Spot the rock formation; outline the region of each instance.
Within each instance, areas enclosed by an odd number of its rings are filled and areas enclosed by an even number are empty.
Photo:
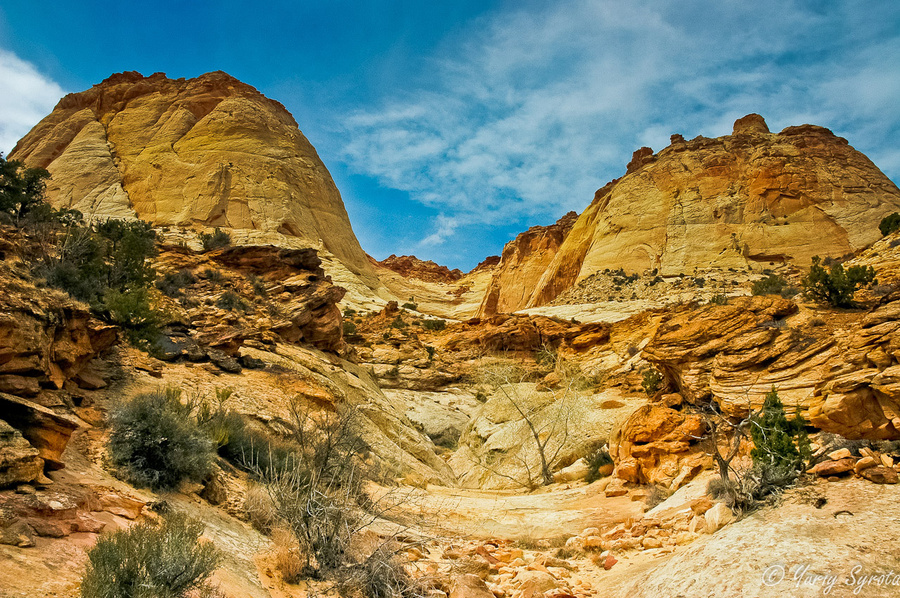
[[[794,303],[776,296],[733,298],[728,305],[714,305],[683,310],[667,317],[643,351],[643,357],[657,366],[687,401],[697,404],[714,399],[728,415],[745,416],[749,409],[757,410],[762,406],[765,394],[775,387],[789,412],[798,409],[814,427],[850,438],[900,439],[900,364],[900,297],[896,297],[866,314],[857,314],[833,329],[798,311]]]
[[[267,233],[267,243],[284,237],[301,239],[309,244],[326,248],[354,273],[372,273],[366,257],[354,235],[341,197],[322,161],[285,107],[223,72],[208,73],[194,79],[168,79],[162,72],[146,77],[134,72],[117,73],[87,91],[67,95],[9,154],[29,166],[45,168],[51,173],[46,195],[56,207],[72,207],[92,217],[140,218],[159,226],[218,227]]]
[[[533,226],[505,245],[499,263],[495,266],[493,276],[476,317],[485,317],[500,313],[511,313],[526,306],[535,286],[556,254],[578,217],[577,213],[569,212],[552,225],[546,226]]]
[[[437,282],[451,284],[463,277],[463,273],[458,269],[451,270],[445,266],[439,265],[431,260],[425,261],[419,259],[414,256],[397,256],[392,254],[384,260],[375,263],[391,270],[407,278],[412,277],[428,282]]]
[[[791,126],[776,134],[770,132],[761,116],[752,114],[736,121],[733,134],[713,139],[698,137],[687,142],[679,135],[673,135],[671,145],[654,155],[647,147],[636,151],[625,175],[598,190],[592,203],[580,216],[553,259],[540,265],[545,271],[526,300],[528,308],[546,304],[577,281],[600,270],[622,268],[629,274],[656,268],[661,274],[691,273],[695,268],[757,268],[784,261],[807,266],[812,256],[840,256],[866,246],[879,238],[878,222],[885,215],[900,209],[900,190],[872,162],[826,128],[811,125]],[[504,310],[504,303],[498,300],[497,309]]]

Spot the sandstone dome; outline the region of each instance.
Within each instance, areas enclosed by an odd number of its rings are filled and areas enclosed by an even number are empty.
[[[529,298],[510,309],[544,305],[585,276],[609,268],[635,273],[656,269],[663,275],[690,274],[697,268],[764,268],[784,261],[806,267],[814,256],[841,256],[867,246],[881,237],[877,224],[885,215],[900,210],[900,190],[868,158],[826,128],[810,125],[790,126],[778,133],[771,133],[761,115],[752,114],[737,120],[732,134],[713,139],[700,137],[687,141],[675,134],[670,145],[656,154],[649,147],[636,150],[625,175],[600,189],[587,209],[580,215],[551,261],[543,267],[540,279],[531,279]]]
[[[295,245],[299,242],[327,250],[355,273],[370,272],[370,266],[352,230],[343,202],[330,174],[288,111],[280,104],[225,73],[216,71],[191,79],[170,79],[160,72],[147,77],[135,72],[117,73],[89,90],[64,96],[53,111],[17,144],[9,158],[21,160],[28,166],[46,168],[51,174],[46,196],[54,206],[76,208],[89,217],[141,218],[157,226],[200,228],[222,227],[267,243]]]

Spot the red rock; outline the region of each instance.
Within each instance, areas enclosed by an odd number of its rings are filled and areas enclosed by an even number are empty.
[[[618,561],[612,554],[608,554],[604,560],[603,564],[604,570],[610,570]]]
[[[898,474],[893,469],[881,466],[877,466],[862,470],[860,475],[869,481],[880,484],[898,484]]]
[[[817,464],[808,471],[821,477],[828,477],[843,474],[852,470],[856,462],[855,458],[845,458],[837,461],[824,461]]]

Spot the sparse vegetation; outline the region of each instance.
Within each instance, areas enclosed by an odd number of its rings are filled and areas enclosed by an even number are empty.
[[[413,311],[417,311],[417,304],[411,302],[407,302],[402,305],[401,308]]]
[[[188,270],[185,269],[174,272],[170,272],[166,274],[161,278],[156,281],[156,287],[167,296],[172,297],[178,297],[183,295],[183,289],[197,282],[196,277]]]
[[[176,488],[183,480],[202,481],[212,468],[213,445],[194,420],[192,406],[180,403],[180,391],[169,389],[164,392],[160,392],[138,395],[115,410],[110,417],[110,435],[108,446],[111,462],[128,480],[136,485],[157,490],[168,490]]]
[[[446,321],[439,319],[426,319],[422,321],[422,328],[426,330],[433,331],[442,331],[446,326]]]
[[[587,483],[591,483],[605,476],[601,471],[603,467],[613,464],[613,460],[605,446],[594,449],[585,456],[585,460],[588,466],[588,472],[586,478]]]
[[[158,522],[148,521],[140,522],[129,528],[102,535],[88,554],[89,560],[80,590],[82,598],[163,598],[212,597],[216,592],[208,580],[216,568],[220,557],[216,548],[209,542],[200,542],[203,525],[177,513],[169,513]]]
[[[222,293],[217,300],[216,304],[219,308],[231,311],[245,312],[249,309],[249,305],[239,295],[232,291],[229,290]]]
[[[660,390],[663,380],[663,376],[656,368],[648,367],[643,371],[641,385],[643,389],[648,396],[653,396]]]
[[[802,282],[806,296],[811,299],[827,303],[836,307],[850,308],[855,306],[853,300],[854,294],[858,287],[875,281],[875,273],[873,267],[851,266],[845,270],[842,264],[835,262],[831,263],[829,270],[825,270],[819,257],[815,256],[808,274]]]
[[[879,229],[882,235],[885,236],[900,229],[900,213],[894,212],[882,219],[879,224]]]
[[[810,457],[810,443],[805,431],[805,422],[799,414],[792,420],[787,419],[777,392],[774,388],[766,396],[763,407],[737,423],[732,422],[714,410],[705,413],[704,418],[708,428],[711,451],[719,470],[719,477],[709,482],[708,491],[714,498],[722,500],[736,511],[748,511],[754,509],[766,498],[794,482],[803,470]],[[747,471],[735,471],[731,464],[739,452],[741,444],[748,434],[755,445],[750,454],[754,465]],[[731,433],[730,448],[724,456],[720,451],[724,435],[728,429]]]
[[[198,234],[204,251],[210,251],[231,245],[231,239],[230,234],[216,227],[212,233],[208,233],[202,232]]]

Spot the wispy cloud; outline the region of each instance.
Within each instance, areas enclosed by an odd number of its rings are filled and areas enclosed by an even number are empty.
[[[12,150],[17,141],[45,116],[51,111],[54,106],[64,94],[62,88],[55,82],[38,71],[35,66],[19,58],[11,52],[0,49],[0,150],[5,154]]]
[[[386,98],[380,108],[363,110],[347,118],[345,156],[355,171],[376,178],[380,184],[408,192],[414,200],[440,211],[431,230],[423,230],[423,245],[448,243],[462,223],[492,225],[530,218],[552,219],[571,209],[582,210],[600,185],[622,173],[631,151],[644,144],[658,150],[668,144],[670,133],[715,136],[730,133],[732,121],[749,112],[763,113],[773,129],[805,122],[829,126],[865,151],[893,177],[899,176],[896,143],[900,129],[900,46],[900,4],[891,1],[814,3],[805,1],[719,2],[649,0],[626,3],[596,0],[571,0],[499,14],[444,47],[432,60],[433,76],[419,90]]]

